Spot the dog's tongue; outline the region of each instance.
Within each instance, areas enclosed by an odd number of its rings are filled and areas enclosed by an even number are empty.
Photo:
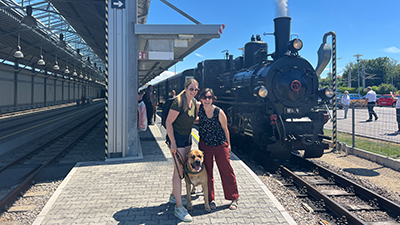
[[[201,169],[201,167],[200,166],[196,166],[195,169],[198,173]]]

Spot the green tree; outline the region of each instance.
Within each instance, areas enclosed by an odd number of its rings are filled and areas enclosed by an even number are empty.
[[[365,87],[370,86],[375,86],[374,90],[381,94],[385,94],[389,93],[388,91],[396,90],[400,89],[400,66],[397,60],[386,57],[379,57],[375,59],[361,59],[359,63],[355,62],[351,62],[346,65],[343,71],[342,77],[337,80],[337,85],[340,92],[347,90],[351,93],[358,93],[358,82],[360,82],[360,88],[362,90],[363,83],[363,79],[365,76]],[[332,86],[332,81],[329,79],[320,79],[320,86]],[[351,72],[351,88],[347,88],[348,86],[348,77]],[[358,79],[358,69],[360,73],[360,81]],[[393,78],[393,87],[391,86],[392,82]],[[388,85],[381,85],[386,84]]]
[[[326,78],[320,78],[319,81],[319,88],[328,87],[332,87],[332,81],[330,77],[329,78],[329,74]]]

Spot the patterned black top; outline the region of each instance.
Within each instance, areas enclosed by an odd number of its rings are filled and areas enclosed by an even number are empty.
[[[215,147],[221,145],[225,142],[226,142],[226,138],[225,133],[219,121],[219,116],[220,108],[218,107],[215,108],[213,114],[212,118],[208,118],[204,109],[203,105],[201,105],[199,109],[199,131],[200,139],[204,141],[206,145],[210,146],[211,147]]]

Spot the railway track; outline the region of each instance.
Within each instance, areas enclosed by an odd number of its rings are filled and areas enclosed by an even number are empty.
[[[400,205],[388,199],[353,182],[334,172],[324,168],[300,157],[294,156],[290,163],[284,162],[280,164],[270,161],[262,166],[273,173],[275,178],[280,181],[283,185],[289,188],[291,194],[298,198],[302,198],[302,207],[309,212],[322,214],[320,224],[348,224],[389,225],[400,224]]]
[[[63,130],[56,135],[54,135],[46,141],[35,147],[31,150],[20,155],[14,159],[9,161],[9,163],[0,168],[0,176],[7,177],[13,176],[15,180],[19,180],[15,186],[10,182],[7,188],[7,184],[2,186],[3,190],[9,190],[4,196],[0,196],[0,212],[7,210],[12,203],[29,188],[34,181],[36,175],[47,166],[59,160],[66,155],[71,148],[78,143],[80,139],[86,135],[90,131],[100,122],[104,119],[104,107],[96,107],[91,113],[87,113],[85,117],[79,118],[75,123],[66,125]]]

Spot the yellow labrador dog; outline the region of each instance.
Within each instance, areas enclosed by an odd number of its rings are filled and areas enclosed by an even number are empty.
[[[190,187],[191,189],[191,184],[195,187],[199,185],[203,185],[202,186],[204,197],[205,211],[210,212],[211,210],[209,205],[208,194],[207,175],[205,167],[203,163],[204,155],[202,151],[198,150],[191,150],[188,154],[185,172],[187,176],[185,176],[187,195],[187,209],[190,210],[192,209],[191,196],[190,197],[191,192]]]

